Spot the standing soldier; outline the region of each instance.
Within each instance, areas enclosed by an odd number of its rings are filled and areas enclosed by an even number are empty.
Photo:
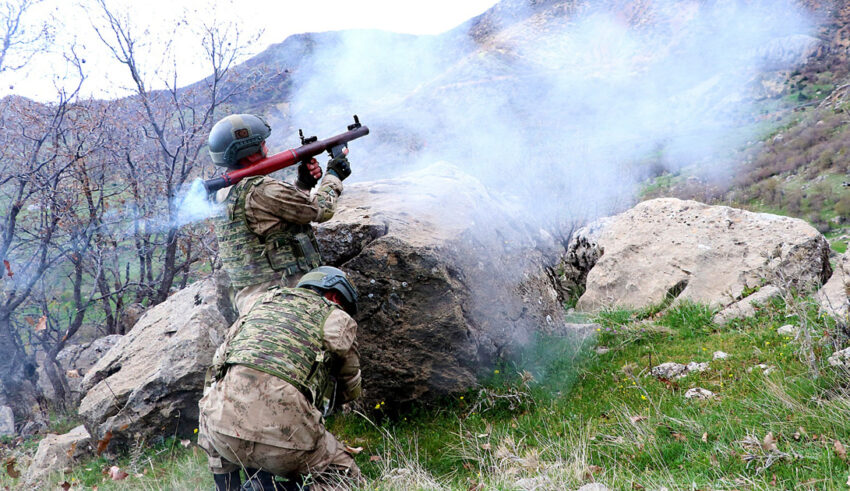
[[[315,159],[298,165],[298,177],[294,185],[265,176],[257,176],[245,179],[233,186],[219,190],[213,199],[227,210],[215,219],[220,258],[236,292],[235,305],[240,313],[246,312],[257,298],[271,286],[281,283],[292,287],[303,274],[320,265],[322,260],[310,222],[324,222],[333,216],[337,200],[343,190],[342,181],[352,173],[347,158],[343,155],[328,162],[326,173],[317,192],[311,197],[310,192],[322,176],[322,171]],[[222,118],[211,130],[208,141],[211,159],[217,165],[235,169],[250,165],[267,157],[267,148],[265,142],[272,129],[261,117],[249,114],[237,114]]]
[[[244,467],[254,489],[275,490],[272,475],[286,476],[291,482],[282,489],[300,489],[299,476],[310,475],[312,489],[347,489],[347,482],[362,480],[358,467],[341,442],[324,428],[322,409],[332,408],[358,398],[361,391],[361,377],[356,341],[356,324],[350,315],[356,313],[357,292],[344,273],[337,268],[322,266],[304,275],[295,288],[273,287],[259,296],[253,307],[233,325],[213,361],[214,382],[200,402],[200,430],[199,443],[207,453],[218,491],[234,491],[241,488],[239,469]]]

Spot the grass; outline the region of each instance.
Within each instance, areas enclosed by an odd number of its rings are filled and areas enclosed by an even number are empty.
[[[813,377],[802,342],[775,333],[784,324],[805,324],[818,339],[835,329],[833,323],[812,310],[787,308],[780,299],[763,306],[755,317],[720,326],[712,322],[713,309],[684,301],[660,313],[657,309],[608,311],[597,316],[598,328],[591,337],[543,337],[519,359],[503,365],[487,376],[481,388],[396,415],[386,414],[382,406],[335,416],[327,426],[351,446],[364,449],[355,457],[370,482],[364,489],[570,489],[595,480],[615,489],[810,489],[846,489],[850,468],[836,441],[850,446],[850,395],[847,374],[823,367],[825,358],[831,353],[834,339],[814,343],[811,350],[820,364],[819,377]],[[187,448],[169,439],[160,445],[115,458],[99,458],[85,463],[61,478],[75,484],[75,489],[212,489],[203,454],[193,443]],[[709,362],[710,369],[675,380],[659,380],[649,375],[650,368],[664,362],[693,362]],[[112,482],[102,474],[103,468],[116,464],[130,474],[127,480]],[[694,386],[710,390],[717,396],[709,400],[686,400],[683,394]],[[754,366],[761,364],[777,368],[767,375]],[[726,359],[713,360],[715,350],[729,353]],[[0,485],[16,485],[5,478]]]

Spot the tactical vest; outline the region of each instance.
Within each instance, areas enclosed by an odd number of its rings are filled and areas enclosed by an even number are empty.
[[[215,227],[222,266],[228,274],[235,290],[269,281],[279,280],[283,277],[307,272],[321,264],[321,259],[318,247],[312,228],[309,224],[287,224],[280,230],[272,232],[265,238],[250,231],[246,218],[245,204],[248,193],[263,181],[263,177],[259,176],[243,180],[231,188],[225,201],[227,211],[214,219]]]
[[[275,288],[264,294],[247,315],[243,317],[237,331],[224,348],[222,370],[226,370],[227,365],[240,364],[278,377],[297,387],[320,410],[331,385],[330,371],[331,355],[324,351],[323,343],[325,323],[335,306],[323,297],[311,291],[298,288]]]

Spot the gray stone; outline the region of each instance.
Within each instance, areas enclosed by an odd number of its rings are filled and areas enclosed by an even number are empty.
[[[713,398],[715,395],[714,393],[706,389],[697,387],[698,388],[692,388],[687,391],[684,396],[687,399],[693,399],[704,400]]]
[[[850,347],[837,351],[828,358],[828,362],[830,366],[837,367],[841,367],[850,368]]]
[[[361,294],[358,335],[363,366],[365,406],[384,401],[388,404],[421,403],[475,386],[481,374],[490,373],[499,359],[522,346],[540,330],[554,335],[580,338],[596,332],[593,324],[566,324],[562,301],[551,268],[560,256],[552,239],[526,223],[511,206],[489,193],[476,179],[447,164],[438,164],[399,178],[347,185],[334,218],[317,226],[317,238],[326,261],[346,271]]]
[[[758,364],[748,369],[748,373],[751,373],[757,369],[762,371],[762,374],[766,376],[772,373],[777,370],[776,366],[764,364]]]
[[[836,268],[828,282],[817,292],[816,297],[820,305],[821,309],[829,315],[846,324],[850,323],[850,280],[850,255],[844,253],[837,258],[836,263]]]
[[[198,410],[197,402],[202,395],[204,376],[216,349],[223,340],[225,332],[235,318],[235,313],[229,301],[229,282],[223,273],[197,282],[171,296],[164,302],[148,310],[129,333],[120,338],[115,344],[85,375],[81,387],[86,392],[78,411],[94,439],[102,440],[108,432],[112,435],[110,444],[123,445],[137,438],[151,439],[167,435],[189,436],[197,428]]]
[[[687,376],[692,373],[697,373],[705,371],[710,368],[709,363],[705,362],[701,363],[691,362],[686,365],[673,362],[666,362],[652,368],[650,372],[651,375],[657,378],[661,378],[670,380],[675,379],[679,379]]]
[[[716,360],[721,360],[729,358],[729,354],[725,352],[721,351],[715,351],[713,354],[713,359]]]
[[[89,343],[68,346],[57,354],[56,360],[65,376],[70,390],[69,398],[73,406],[78,405],[84,394],[81,388],[83,378],[94,365],[121,339],[122,335],[109,335],[97,339]],[[40,366],[38,370],[38,383],[43,392],[48,399],[54,400],[56,396],[45,370]]]
[[[15,427],[15,422],[13,412],[11,407],[7,406],[0,406],[0,436],[7,436],[16,434]]]
[[[91,438],[85,427],[81,425],[63,435],[49,434],[39,442],[38,448],[32,460],[23,477],[24,481],[31,485],[43,481],[52,474],[60,472],[71,472],[71,466],[82,457],[92,453]]]
[[[612,490],[603,484],[599,483],[589,483],[591,484],[586,484],[580,487],[577,491],[610,491]]]
[[[718,324],[724,324],[733,319],[750,317],[756,314],[756,307],[765,305],[771,298],[779,296],[781,293],[780,289],[772,285],[765,285],[756,292],[744,298],[729,305],[715,315],[713,321]]]
[[[829,262],[829,244],[821,234],[803,220],[669,198],[643,201],[630,210],[601,222],[587,238],[578,233],[573,241],[585,241],[598,252],[598,259],[587,274],[585,291],[577,303],[578,310],[591,311],[607,307],[628,307],[637,308],[659,304],[674,298],[725,307],[743,296],[745,290],[762,284],[765,279],[803,290],[818,286],[828,279],[831,273]],[[593,257],[593,253],[585,251],[584,256]]]
[[[783,336],[787,336],[796,337],[799,333],[799,328],[796,326],[788,324],[782,326],[777,329],[777,334]]]

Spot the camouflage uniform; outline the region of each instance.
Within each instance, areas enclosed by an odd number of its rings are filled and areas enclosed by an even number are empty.
[[[256,298],[283,278],[286,285],[294,286],[302,275],[322,262],[310,222],[325,222],[333,216],[337,200],[343,189],[342,182],[335,176],[326,174],[314,196],[291,184],[264,176],[248,178],[233,186],[218,191],[215,201],[227,207],[215,220],[220,254],[224,269],[228,272],[236,292],[235,305],[240,313],[248,311]]]
[[[359,469],[343,444],[324,428],[322,414],[319,409],[327,396],[335,396],[341,404],[360,396],[360,373],[355,321],[339,307],[311,290],[296,288],[274,288],[259,296],[252,309],[234,324],[215,356],[213,369],[218,376],[200,402],[200,426],[199,445],[208,452],[211,472],[224,475],[241,467],[261,469],[280,476],[310,475],[315,481],[312,489],[344,488],[347,479],[360,480]],[[337,382],[336,391],[331,383],[334,378]]]

